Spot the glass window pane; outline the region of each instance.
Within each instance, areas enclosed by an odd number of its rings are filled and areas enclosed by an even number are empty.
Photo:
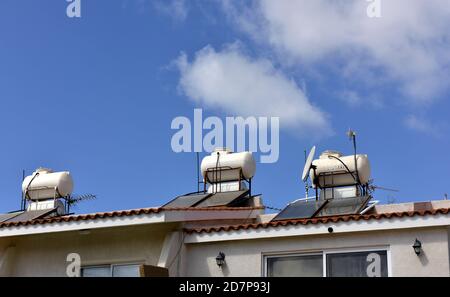
[[[342,253],[334,254],[327,254],[327,276],[338,277],[388,277],[387,266],[387,251],[370,251],[368,252]]]
[[[81,276],[84,277],[109,277],[111,276],[111,272],[110,267],[109,265],[105,266],[85,267],[84,266],[81,270]]]
[[[113,266],[113,277],[139,277],[140,275],[139,270],[139,266],[138,264],[134,264],[132,265],[117,265]]]
[[[272,277],[323,277],[323,260],[322,255],[310,255],[308,256],[297,256],[277,257],[273,257],[267,258],[267,276]]]

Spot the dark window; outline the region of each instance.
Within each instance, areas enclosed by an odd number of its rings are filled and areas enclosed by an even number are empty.
[[[139,268],[139,264],[126,264],[124,265],[111,265],[91,266],[81,267],[81,276],[84,277],[140,277]]]
[[[327,276],[336,277],[388,277],[387,264],[387,251],[369,251],[367,252],[360,252],[328,254],[326,256]]]
[[[272,277],[323,277],[323,255],[306,255],[304,256],[293,256],[275,257],[271,257],[267,258],[267,276]]]

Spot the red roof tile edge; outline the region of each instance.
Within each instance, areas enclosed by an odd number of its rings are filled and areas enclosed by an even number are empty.
[[[376,220],[385,219],[430,215],[445,214],[450,213],[450,208],[441,208],[432,210],[416,211],[400,212],[376,214],[358,215],[349,215],[333,216],[313,218],[303,219],[295,219],[271,222],[264,223],[248,224],[233,225],[214,227],[202,228],[184,229],[185,232],[189,234],[198,233],[208,233],[226,231],[224,232],[243,230],[263,228],[283,226],[315,224],[333,222],[331,223],[354,221],[378,219]]]
[[[136,216],[146,214],[158,213],[164,211],[236,211],[255,210],[264,209],[264,207],[227,207],[199,208],[191,207],[169,208],[158,207],[156,208],[144,208],[138,209],[126,210],[107,212],[103,212],[88,214],[54,217],[38,219],[28,221],[18,222],[6,222],[0,223],[0,228],[14,227],[31,225],[46,224],[65,222],[80,221],[92,220],[108,218],[130,216]]]

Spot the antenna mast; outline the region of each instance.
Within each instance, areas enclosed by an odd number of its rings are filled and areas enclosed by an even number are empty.
[[[305,182],[305,193],[306,201],[308,200],[309,190],[309,184],[307,180]],[[305,148],[304,153],[304,157],[305,165],[306,167],[307,157],[307,151]]]
[[[26,204],[25,206],[26,201],[25,200],[25,196],[22,190],[21,199],[21,210],[25,210]],[[25,171],[23,168],[22,173],[22,184],[25,178]]]
[[[197,178],[197,192],[200,192],[200,181],[199,170],[200,172],[199,165],[199,152],[196,152],[196,162]]]
[[[355,168],[356,180],[358,184],[362,184],[361,183],[359,176],[357,164],[357,158],[356,153],[357,155],[356,142],[356,132],[350,129],[349,130],[347,133],[348,136],[353,143],[354,153],[354,160]]]

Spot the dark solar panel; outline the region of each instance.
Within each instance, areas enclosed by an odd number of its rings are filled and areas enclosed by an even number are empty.
[[[363,197],[339,198],[334,199],[330,199],[329,201],[319,213],[317,216],[330,216],[337,215],[354,214],[358,214],[367,204],[370,199],[365,196]]]
[[[207,194],[202,193],[200,194],[193,194],[181,196],[177,197],[163,206],[164,207],[169,208],[190,207],[200,202],[204,199],[211,195],[212,194],[206,193]]]
[[[26,211],[22,213],[17,216],[11,218],[3,222],[23,222],[32,220],[44,217],[45,216],[48,214],[52,213],[55,209],[47,209],[43,210],[27,211]]]
[[[3,222],[4,222],[23,213],[24,212],[16,212],[14,213],[0,214],[0,223]]]
[[[229,206],[238,206],[236,205],[248,192],[248,190],[241,190],[243,191],[221,192],[215,193],[203,201],[198,204],[195,205],[195,207],[206,207]]]
[[[304,200],[300,200],[290,204],[279,213],[272,221],[286,220],[293,219],[310,218],[314,216],[319,209],[323,206],[326,201],[322,200],[317,201],[313,200],[306,201]]]

